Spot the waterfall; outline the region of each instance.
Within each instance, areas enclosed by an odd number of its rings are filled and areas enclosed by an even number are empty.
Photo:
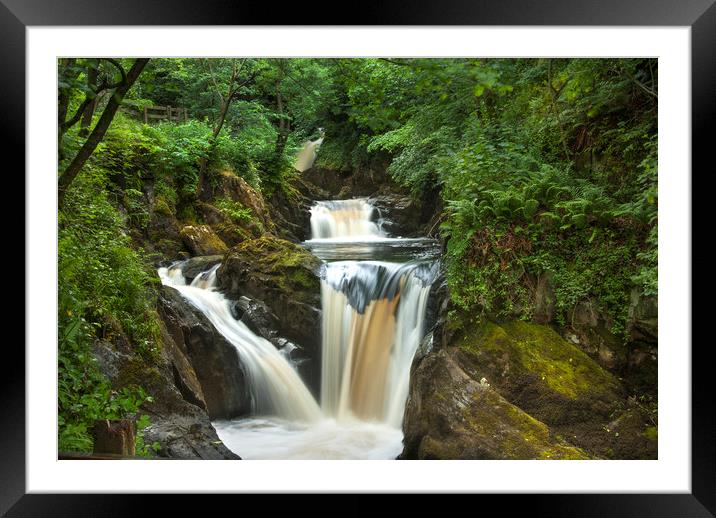
[[[323,136],[314,141],[309,141],[305,143],[303,148],[298,154],[294,162],[294,168],[301,172],[303,172],[312,167],[313,164],[317,156],[317,151],[323,141]]]
[[[404,406],[407,396],[410,366],[424,331],[424,319],[430,285],[417,273],[424,270],[424,265],[366,261],[340,261],[328,264],[322,284],[323,318],[322,335],[322,409],[328,414],[340,418],[350,416],[387,423],[396,427],[401,427]]]
[[[344,240],[348,239],[357,240],[370,240],[385,237],[383,233],[372,219],[374,208],[366,199],[353,199],[338,201],[319,201],[311,209],[311,216],[310,221],[313,240],[324,239]]]
[[[220,293],[214,290],[217,265],[196,277],[189,286],[186,285],[180,267],[160,268],[158,272],[163,284],[170,286],[179,291],[183,297],[204,314],[215,328],[235,347],[242,363],[247,368],[254,406],[254,413],[276,415],[282,418],[299,421],[316,421],[322,416],[317,403],[295,370],[273,344],[263,338],[256,335],[242,322],[235,319],[231,313],[230,302]]]
[[[412,360],[425,332],[425,316],[430,287],[437,274],[437,247],[433,240],[389,238],[375,220],[376,212],[368,198],[336,201],[318,201],[311,209],[312,239],[303,244],[324,262],[321,278],[322,324],[321,387],[320,404],[315,400],[291,363],[290,356],[254,333],[231,314],[230,301],[215,289],[217,265],[199,275],[187,286],[179,265],[158,270],[162,282],[176,289],[193,305],[201,311],[227,340],[235,346],[241,362],[246,366],[254,404],[252,416],[212,423],[222,441],[243,458],[281,459],[362,458],[391,459],[402,451],[402,419],[407,397]]]

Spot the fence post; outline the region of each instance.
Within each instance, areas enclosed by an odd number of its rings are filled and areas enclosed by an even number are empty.
[[[187,122],[188,120],[188,113],[187,108],[184,108],[184,122]]]
[[[147,124],[148,122],[148,108],[146,105],[144,108],[144,123]]]
[[[136,455],[135,446],[135,439],[136,431],[134,423],[130,419],[114,420],[105,420],[96,420],[92,432],[94,440],[94,444],[93,453],[98,454],[108,453],[120,455],[124,457],[132,457]]]

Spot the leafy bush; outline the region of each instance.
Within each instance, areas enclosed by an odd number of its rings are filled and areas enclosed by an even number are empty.
[[[91,351],[95,340],[127,340],[137,354],[150,361],[157,357],[160,340],[158,317],[155,310],[153,293],[154,277],[145,267],[140,254],[131,247],[130,238],[125,234],[122,217],[108,199],[106,191],[107,173],[98,167],[88,167],[76,180],[66,199],[65,210],[59,214],[60,226],[58,241],[58,322],[59,342],[58,401],[60,450],[91,450],[90,429],[96,419],[116,419],[136,416],[140,406],[150,399],[140,386],[128,386],[115,391],[100,372]]]
[[[214,201],[215,206],[223,213],[238,224],[247,223],[251,221],[254,217],[252,210],[243,206],[240,202],[224,198],[221,198]]]

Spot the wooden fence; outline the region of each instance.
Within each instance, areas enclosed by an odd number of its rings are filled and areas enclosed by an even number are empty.
[[[147,123],[151,120],[162,120],[180,122],[184,121],[184,122],[188,121],[188,112],[186,108],[182,108],[169,106],[145,106],[143,112],[144,123]]]

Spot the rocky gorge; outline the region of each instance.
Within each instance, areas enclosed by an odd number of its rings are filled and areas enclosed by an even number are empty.
[[[410,368],[409,390],[403,420],[404,446],[400,459],[513,459],[656,458],[656,425],[645,405],[632,394],[656,373],[656,312],[652,302],[635,294],[629,312],[630,344],[620,344],[608,331],[600,315],[587,305],[576,307],[574,321],[563,327],[549,319],[550,282],[542,280],[534,295],[539,309],[534,322],[494,320],[462,313],[452,305],[445,281],[438,278],[430,291],[424,336]],[[346,176],[327,170],[310,169],[296,181],[297,195],[288,203],[269,204],[249,186],[226,173],[217,187],[225,197],[242,200],[256,217],[246,223],[212,215],[221,213],[208,197],[201,205],[205,215],[203,224],[183,226],[155,204],[147,236],[134,236],[152,250],[157,266],[178,263],[185,284],[192,284],[213,269],[217,288],[231,301],[233,317],[280,350],[288,350],[297,370],[316,399],[321,397],[321,260],[300,244],[309,234],[310,209],[315,197],[345,199],[366,196],[375,204],[378,219],[391,235],[410,237],[430,234],[441,208],[409,195],[391,183],[385,172],[372,172],[367,183],[362,173]],[[136,380],[146,384],[155,401],[145,407],[153,419],[144,440],[159,443],[158,456],[174,458],[239,458],[217,436],[211,421],[247,417],[253,412],[246,370],[236,350],[209,321],[171,286],[161,287],[156,308],[162,320],[162,353],[151,366],[123,352],[121,342],[98,342],[95,353],[105,374],[118,386]]]

